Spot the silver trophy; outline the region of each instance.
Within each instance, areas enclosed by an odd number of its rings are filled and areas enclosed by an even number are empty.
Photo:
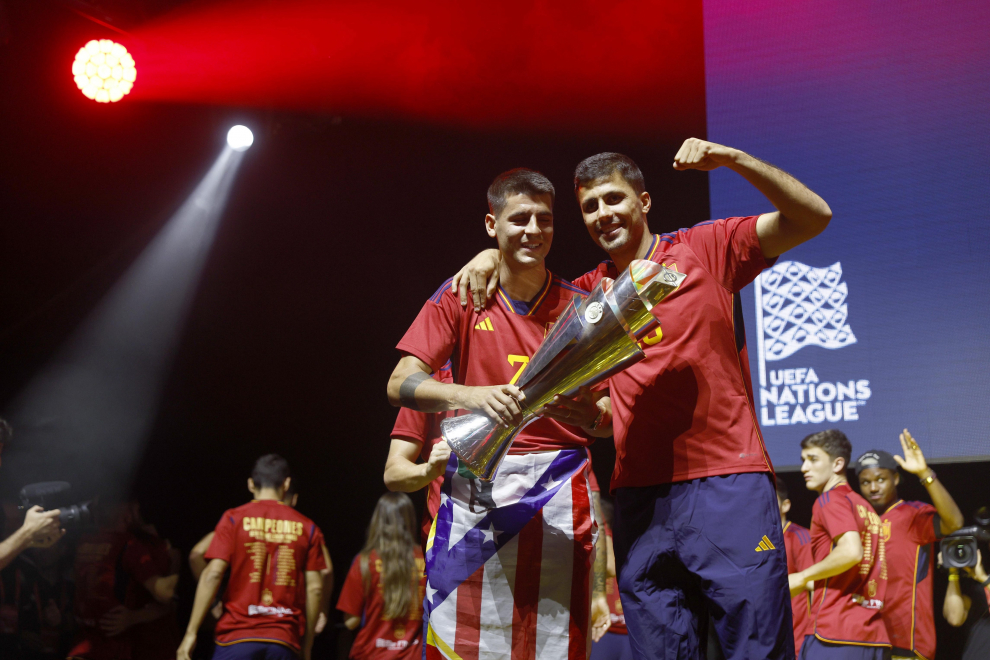
[[[582,387],[595,385],[644,358],[639,342],[660,324],[650,310],[678,287],[687,276],[648,260],[636,260],[615,280],[604,278],[588,297],[575,297],[560,316],[522,373],[517,384],[525,395],[522,424],[510,428],[482,414],[469,414],[446,419],[441,424],[442,437],[469,470],[482,480],[490,481],[517,434],[539,417],[544,406],[552,401],[555,395],[572,396]]]

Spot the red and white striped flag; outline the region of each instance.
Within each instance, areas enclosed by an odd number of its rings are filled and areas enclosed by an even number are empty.
[[[440,508],[427,544],[426,653],[427,659],[472,660],[508,659],[515,660],[548,659],[586,660],[590,646],[589,630],[592,564],[597,526],[594,520],[589,496],[587,451],[582,448],[505,457],[493,482],[483,482],[458,466],[453,456],[445,478]]]

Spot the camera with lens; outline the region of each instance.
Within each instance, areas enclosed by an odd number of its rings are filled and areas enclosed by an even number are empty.
[[[62,503],[69,501],[68,494],[71,489],[71,484],[63,481],[44,482],[28,485],[22,488],[19,494],[21,503],[20,508],[26,510],[34,506],[40,506],[46,510],[58,508],[60,512],[59,520],[62,527],[68,530],[78,529],[88,525],[93,521],[92,502],[72,503],[66,504]]]
[[[942,565],[947,568],[967,568],[977,566],[978,542],[990,543],[990,510],[986,507],[981,507],[976,513],[974,517],[976,525],[962,528],[943,539],[940,544],[940,548],[942,555]]]

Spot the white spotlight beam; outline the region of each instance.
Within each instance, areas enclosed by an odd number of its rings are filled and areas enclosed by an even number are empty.
[[[16,474],[23,483],[55,479],[69,480],[83,493],[98,489],[115,495],[128,489],[158,407],[160,394],[179,342],[180,334],[243,154],[226,147],[200,184],[54,358],[28,385],[13,403],[9,415],[17,440],[10,453],[8,475]]]

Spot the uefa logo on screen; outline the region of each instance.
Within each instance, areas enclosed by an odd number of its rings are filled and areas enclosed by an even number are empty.
[[[760,392],[761,421],[764,426],[828,423],[859,420],[859,409],[871,395],[868,379],[831,379],[828,374],[819,374],[813,367],[789,366],[800,361],[799,351],[810,345],[836,351],[858,342],[849,321],[847,284],[843,281],[841,263],[837,262],[827,267],[817,268],[794,261],[782,261],[762,273],[756,280],[755,292],[758,335],[758,361]]]

